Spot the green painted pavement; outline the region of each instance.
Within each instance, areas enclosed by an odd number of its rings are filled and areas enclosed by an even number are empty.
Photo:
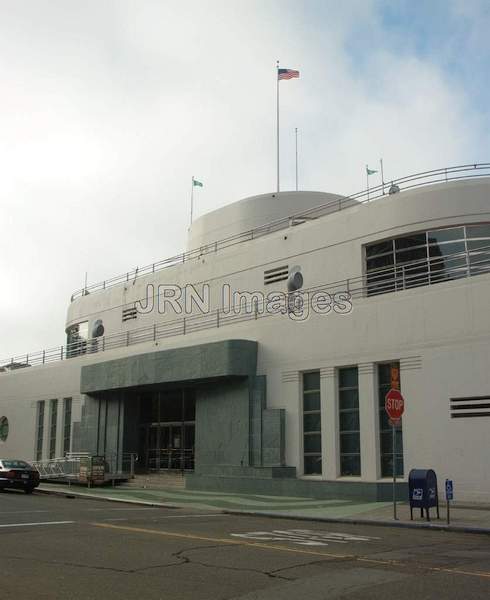
[[[325,517],[339,518],[353,516],[389,506],[389,503],[374,502],[362,503],[345,500],[321,500],[297,497],[284,497],[260,495],[224,494],[209,492],[167,489],[92,488],[88,489],[81,486],[70,486],[55,484],[43,484],[41,489],[69,492],[70,490],[77,493],[109,498],[116,498],[120,500],[141,501],[155,503],[165,503],[201,509],[253,511],[259,513],[268,513],[272,512],[292,516]]]

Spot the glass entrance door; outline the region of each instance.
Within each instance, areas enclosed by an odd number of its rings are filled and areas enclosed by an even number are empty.
[[[140,413],[141,417],[140,430],[140,458],[146,469],[151,471],[166,470],[194,470],[195,412],[195,395],[193,390],[179,389],[174,390],[150,392],[140,395],[141,402]]]
[[[194,466],[194,424],[191,425],[179,423],[162,423],[160,424],[151,424],[148,429],[147,469],[151,470],[193,470]]]

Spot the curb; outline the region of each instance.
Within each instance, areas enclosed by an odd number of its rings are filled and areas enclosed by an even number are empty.
[[[56,490],[41,488],[36,488],[36,492],[48,495],[54,495],[66,497],[70,497],[82,498],[92,500],[97,500],[137,505],[142,505],[152,507],[156,507],[174,509],[179,509],[183,507],[172,504],[149,501],[138,499],[137,500],[105,496],[100,496],[96,494],[90,494],[68,490]]]
[[[390,521],[384,520],[377,521],[368,519],[362,519],[342,517],[315,517],[295,515],[288,515],[283,513],[230,510],[224,509],[222,513],[233,515],[245,515],[249,516],[288,519],[302,521],[363,525],[399,528],[432,530],[459,533],[468,533],[475,534],[490,535],[490,528],[483,528],[467,526],[451,525],[444,525],[440,523]]]
[[[412,529],[417,529],[486,535],[490,535],[490,528],[453,525],[444,525],[440,523],[388,521],[384,520],[376,521],[368,519],[340,517],[314,517],[271,512],[222,509],[214,509],[210,506],[209,510],[225,514],[239,516],[248,516],[295,520],[300,521],[347,524]],[[136,499],[129,499],[106,496],[102,496],[69,490],[57,490],[37,488],[36,492],[48,495],[69,496],[94,500],[98,500],[128,504],[171,509],[182,509],[186,506],[165,503],[161,503]]]

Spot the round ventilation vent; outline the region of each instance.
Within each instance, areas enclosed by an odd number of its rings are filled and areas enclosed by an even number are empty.
[[[301,272],[301,267],[295,266],[290,269],[289,276],[287,282],[287,288],[289,292],[293,292],[298,290],[302,287],[304,282],[302,273]]]
[[[105,331],[103,323],[101,319],[98,319],[93,323],[92,328],[92,335],[91,337],[95,338],[104,336],[104,331]]]

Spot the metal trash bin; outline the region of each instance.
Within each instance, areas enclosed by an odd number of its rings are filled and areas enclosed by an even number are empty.
[[[429,509],[436,506],[437,516],[439,520],[439,504],[437,482],[437,478],[433,469],[412,469],[409,473],[408,483],[409,485],[409,494],[410,512],[411,520],[413,520],[413,508],[420,508],[422,518],[424,509],[426,510],[427,521],[430,521],[430,516]]]

